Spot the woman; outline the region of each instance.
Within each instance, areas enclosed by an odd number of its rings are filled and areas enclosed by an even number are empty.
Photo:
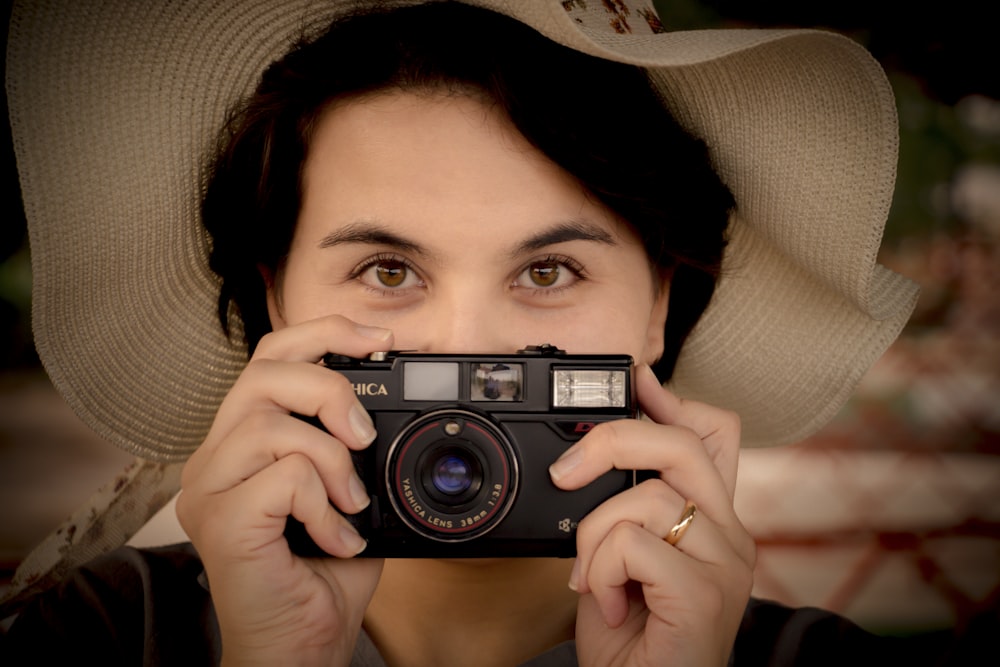
[[[208,180],[201,218],[212,237],[210,266],[223,278],[219,311],[229,334],[244,333],[251,356],[184,469],[177,515],[194,545],[150,553],[119,552],[80,575],[110,588],[93,599],[79,577],[23,613],[14,639],[93,614],[140,619],[134,631],[73,630],[98,650],[154,662],[193,656],[228,661],[347,663],[377,657],[389,664],[625,664],[767,662],[777,636],[802,620],[772,607],[748,605],[755,549],[732,508],[739,445],[784,442],[815,428],[840,405],[851,383],[898,331],[913,303],[913,288],[873,266],[874,248],[852,261],[883,223],[892,153],[891,99],[854,109],[850,84],[803,86],[793,52],[836,80],[850,64],[868,93],[886,95],[870,61],[842,39],[816,34],[745,35],[683,48],[624,38],[609,49],[587,22],[596,14],[523,2],[499,7],[517,20],[456,3],[434,4],[341,18],[266,71],[254,95],[232,115]],[[627,353],[635,360],[638,401],[646,418],[599,425],[550,465],[549,478],[558,489],[578,489],[613,468],[653,470],[655,478],[604,501],[576,529],[577,559],[358,559],[365,541],[345,518],[372,502],[349,454],[369,447],[378,435],[348,381],[316,363],[328,352],[356,358],[393,349],[480,354],[507,353],[543,341],[577,354]],[[870,197],[845,201],[840,171],[798,173],[839,155],[817,149],[829,127],[859,140],[850,152],[879,177]],[[842,634],[838,650],[872,655],[873,638],[827,615],[802,635]],[[331,558],[303,559],[291,552],[283,530],[290,515]],[[155,436],[129,448],[166,459],[175,454],[165,416],[148,418]],[[816,125],[793,137],[799,158],[766,147],[790,139],[781,123],[809,110]],[[214,384],[193,377],[232,355],[213,351],[196,363],[177,357],[187,375],[177,385]],[[735,94],[725,86],[780,64],[793,72]],[[832,646],[815,640],[773,659],[829,657]],[[520,22],[580,43],[608,61],[556,45]],[[842,239],[843,254],[825,249],[821,235]],[[613,61],[658,62],[646,70]],[[181,420],[192,428],[199,405]],[[703,59],[687,68],[677,57]],[[784,367],[773,354],[793,356]]]
[[[521,24],[470,8],[443,4],[348,20],[273,68],[236,123],[208,190],[203,219],[216,236],[212,254],[226,293],[239,294],[244,323],[266,302],[271,333],[258,341],[250,332],[251,363],[227,398],[205,443],[187,464],[178,514],[206,563],[226,650],[262,654],[272,609],[291,607],[308,614],[294,631],[279,623],[277,656],[322,639],[351,647],[361,621],[382,651],[402,664],[460,664],[472,645],[494,647],[486,653],[499,664],[516,664],[574,635],[575,616],[582,636],[596,640],[579,650],[624,652],[624,644],[644,635],[678,643],[676,648],[645,645],[648,656],[690,650],[692,659],[724,662],[749,593],[754,546],[731,509],[739,431],[733,415],[698,406],[682,407],[662,390],[647,366],[662,358],[669,296],[696,270],[710,284],[719,262],[731,198],[711,170],[703,149],[672,123],[639,71],[581,56],[543,40]],[[611,467],[676,471],[678,494],[665,483],[649,483],[606,504],[582,523],[577,573],[566,560],[467,562],[391,560],[384,566],[327,560],[274,577],[288,559],[282,517],[294,514],[328,553],[349,559],[365,542],[327,502],[352,515],[371,501],[346,452],[369,446],[376,434],[350,385],[314,364],[326,352],[358,357],[393,348],[435,353],[513,353],[528,341],[546,341],[575,354],[628,353],[646,370],[638,394],[646,414],[684,429],[681,437],[643,423],[595,429],[552,469],[557,486],[578,488]],[[668,609],[648,616],[637,609],[617,644],[597,630],[621,626],[629,615],[622,577],[636,568],[663,569],[644,596],[685,597],[726,608],[721,624],[699,616],[683,622]],[[657,592],[667,582],[692,581],[695,571],[680,576],[664,538],[689,498],[719,518],[691,532],[710,531],[702,587]],[[606,123],[624,108],[634,131],[646,140],[638,151]],[[263,515],[277,517],[258,545],[245,542]],[[325,437],[286,413],[319,416],[330,435]],[[348,79],[324,64],[357,57]],[[595,603],[580,616],[568,583]],[[252,607],[266,612],[266,619],[233,619]],[[247,552],[263,555],[273,547],[279,552],[248,563]],[[651,527],[636,535],[615,524]],[[704,448],[689,430],[711,435]],[[465,39],[452,36],[454,24],[466,26]],[[280,414],[259,410],[261,404],[284,407]],[[439,642],[442,625],[456,641]],[[669,309],[684,315],[683,297]],[[580,455],[580,466],[560,472]]]

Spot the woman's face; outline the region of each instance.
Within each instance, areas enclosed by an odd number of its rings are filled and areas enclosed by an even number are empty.
[[[270,315],[275,329],[335,313],[359,323],[393,330],[396,348],[431,353],[510,353],[531,344],[551,343],[571,353],[624,353],[651,364],[661,353],[667,289],[660,289],[641,243],[630,229],[584,191],[580,184],[526,141],[503,115],[472,97],[392,92],[338,103],[324,113],[316,129],[304,167],[302,208],[283,274],[268,294]]]

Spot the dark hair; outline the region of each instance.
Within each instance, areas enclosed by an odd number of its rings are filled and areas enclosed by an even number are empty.
[[[213,241],[209,265],[222,279],[218,316],[228,335],[231,305],[242,318],[244,335],[251,351],[270,328],[261,267],[277,275],[288,252],[300,207],[301,174],[314,125],[332,99],[390,88],[476,91],[504,111],[528,141],[578,179],[593,196],[632,225],[643,242],[653,266],[672,279],[663,357],[654,369],[664,381],[671,375],[681,345],[709,302],[719,273],[733,197],[713,170],[705,144],[687,133],[670,115],[641,68],[592,57],[557,44],[509,17],[451,1],[397,9],[369,11],[337,19],[319,38],[304,40],[265,71],[255,93],[233,110],[221,136],[219,148],[211,164],[201,218]]]

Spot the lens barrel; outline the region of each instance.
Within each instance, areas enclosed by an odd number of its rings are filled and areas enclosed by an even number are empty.
[[[504,518],[516,494],[518,472],[513,448],[501,429],[485,417],[462,409],[443,409],[422,416],[403,429],[387,451],[386,486],[390,500],[399,518],[414,531],[432,540],[450,542],[471,540],[489,532]]]

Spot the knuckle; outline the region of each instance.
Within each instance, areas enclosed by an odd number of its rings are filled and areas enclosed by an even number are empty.
[[[670,487],[667,483],[659,479],[649,480],[648,487],[649,498],[647,500],[648,506],[652,508],[651,515],[658,517],[666,517],[672,521],[679,516],[682,510],[677,508],[684,502],[677,492]]]
[[[726,608],[726,593],[718,580],[714,578],[711,578],[706,581],[702,591],[699,595],[699,603],[702,609],[709,618],[721,618]]]
[[[677,494],[669,486],[666,482],[659,478],[652,478],[644,481],[637,485],[636,491],[642,495],[642,502],[647,507],[655,507],[654,511],[669,510],[673,505]]]
[[[742,428],[741,419],[738,413],[734,411],[724,409],[720,409],[720,419],[721,429],[728,433],[735,434],[739,434]]]
[[[700,434],[690,427],[677,425],[675,426],[678,436],[672,439],[671,446],[679,450],[684,458],[690,458],[704,452],[705,450],[705,442]]]
[[[639,543],[642,538],[643,529],[635,523],[624,521],[618,523],[613,527],[608,535],[607,540],[610,546],[620,553],[629,553],[640,547]]]
[[[277,346],[277,340],[280,338],[278,332],[270,331],[261,337],[255,349],[251,363],[255,360],[265,359],[269,357]]]
[[[280,476],[283,482],[291,487],[297,487],[302,486],[307,482],[312,481],[316,474],[315,468],[307,456],[298,452],[294,452],[282,457],[275,465]]]
[[[339,372],[327,369],[325,371],[329,377],[327,380],[331,390],[346,398],[356,398],[356,395],[353,384],[346,376]]]
[[[623,431],[623,426],[621,420],[615,420],[599,423],[590,430],[586,437],[592,442],[598,441],[603,444],[614,446],[614,444],[622,440],[624,436]]]

